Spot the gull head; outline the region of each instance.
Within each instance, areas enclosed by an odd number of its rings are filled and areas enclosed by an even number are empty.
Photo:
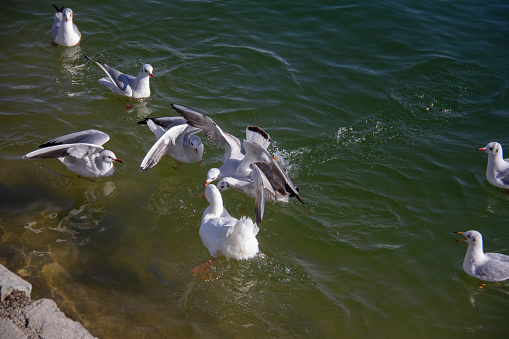
[[[229,183],[227,178],[223,178],[217,183],[217,187],[220,192],[227,190],[230,188],[230,183]]]
[[[502,154],[502,145],[497,142],[489,142],[485,147],[479,148],[478,147],[477,151],[484,151],[490,155],[494,155],[499,153]]]
[[[66,22],[71,21],[72,23],[73,11],[71,9],[67,8],[63,10],[62,14],[65,19]]]
[[[194,135],[190,137],[190,143],[191,147],[195,150],[196,154],[198,154],[200,146],[202,149],[203,147],[202,142],[200,137]]]
[[[144,64],[142,67],[141,71],[144,75],[148,76],[152,76],[150,77],[154,78],[153,71],[153,67],[149,64]]]
[[[209,170],[207,174],[207,179],[205,185],[204,183],[204,187],[205,187],[211,183],[213,181],[217,179],[220,174],[220,170],[217,168],[213,168]]]
[[[113,152],[108,150],[105,150],[101,152],[100,156],[103,162],[108,163],[118,162],[122,163],[124,162],[117,158]]]
[[[482,242],[482,234],[474,230],[469,230],[471,231],[463,232],[454,232],[456,233],[464,236],[464,238],[457,240],[456,241],[456,242],[465,241],[470,245],[471,244]]]

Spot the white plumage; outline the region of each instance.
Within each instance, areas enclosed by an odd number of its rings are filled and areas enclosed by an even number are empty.
[[[71,9],[63,7],[59,8],[53,5],[57,11],[54,16],[53,24],[51,30],[51,36],[53,41],[57,44],[68,47],[77,45],[80,41],[81,35],[77,27],[73,22],[73,12]]]
[[[259,230],[258,226],[248,217],[243,217],[239,220],[231,217],[224,207],[221,195],[219,191],[215,185],[211,184],[205,188],[205,196],[210,205],[204,212],[203,215],[199,233],[203,243],[213,257],[217,257],[222,255],[228,258],[234,258],[239,260],[252,258],[257,255],[259,251],[256,236]]]

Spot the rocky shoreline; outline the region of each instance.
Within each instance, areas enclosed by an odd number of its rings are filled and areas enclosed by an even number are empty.
[[[30,297],[32,288],[32,285],[9,270],[0,264],[0,338],[24,339],[47,338],[55,339],[62,338],[94,338],[81,324],[68,318],[63,312],[61,312],[55,302],[49,299],[43,299],[32,301]]]

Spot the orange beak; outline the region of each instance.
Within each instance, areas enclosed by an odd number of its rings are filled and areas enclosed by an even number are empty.
[[[468,239],[465,237],[464,238],[456,240],[456,242],[464,241]],[[463,235],[463,233],[461,232],[453,232],[455,233]]]
[[[208,181],[203,185],[204,188],[209,184],[211,183]]]
[[[476,149],[476,151],[486,151],[486,149],[484,148],[480,148]]]

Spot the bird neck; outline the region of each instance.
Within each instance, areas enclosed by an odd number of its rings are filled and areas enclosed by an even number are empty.
[[[207,209],[209,214],[211,214],[215,216],[220,216],[222,213],[224,208],[223,205],[223,201],[220,192],[216,192],[219,194],[214,194],[213,197],[210,202],[210,206]]]
[[[474,262],[478,264],[483,261],[484,261],[485,257],[485,255],[483,251],[483,246],[482,239],[477,239],[475,243],[469,245],[467,252],[467,258],[472,258],[470,259]]]

